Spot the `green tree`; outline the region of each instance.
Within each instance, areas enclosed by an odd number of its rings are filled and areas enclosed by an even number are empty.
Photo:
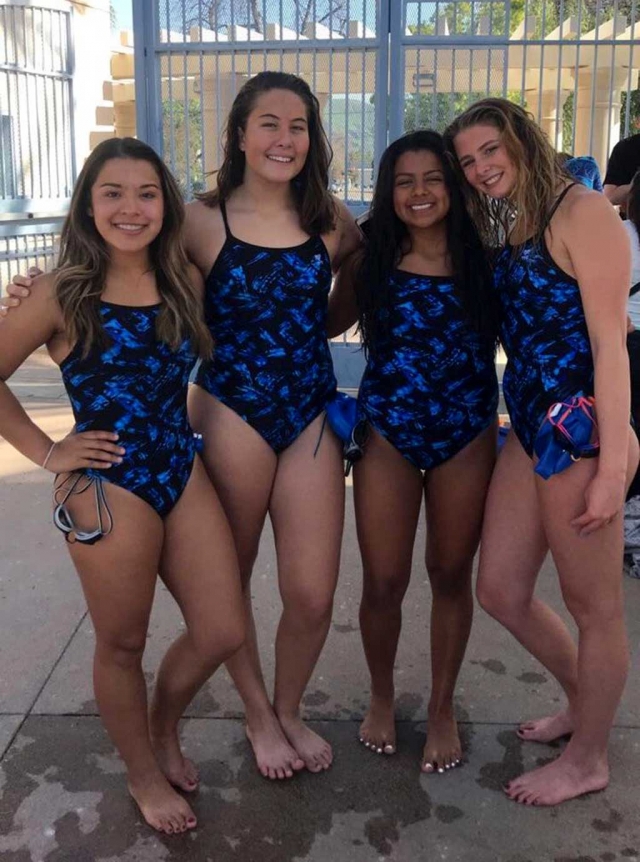
[[[200,104],[198,99],[192,98],[187,101],[185,112],[185,101],[164,99],[162,103],[163,133],[165,157],[172,159],[171,167],[185,198],[190,199],[195,192],[203,191],[205,187],[201,158],[202,148],[202,134]]]

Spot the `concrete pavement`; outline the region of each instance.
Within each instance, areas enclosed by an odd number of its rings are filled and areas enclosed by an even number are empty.
[[[508,801],[499,788],[505,780],[556,755],[559,746],[523,744],[513,731],[518,721],[557,708],[561,695],[548,674],[479,609],[457,692],[456,705],[468,754],[464,767],[442,776],[418,773],[429,684],[429,590],[422,562],[425,528],[420,527],[397,664],[399,723],[398,755],[376,756],[358,745],[355,736],[368,699],[368,679],[358,631],[358,602],[361,576],[349,487],[342,568],[330,637],[304,699],[306,715],[334,746],[335,766],[323,775],[301,774],[286,783],[270,783],[257,774],[243,731],[241,704],[225,671],[217,674],[192,703],[182,729],[186,750],[201,767],[202,787],[192,802],[200,821],[199,829],[187,836],[162,838],[147,828],[124,790],[123,769],[99,721],[91,689],[92,627],[62,539],[50,521],[50,475],[34,468],[0,441],[0,861],[5,862],[228,862],[409,862],[414,860],[458,862],[613,862],[640,859],[640,682],[638,672],[640,629],[640,581],[624,579],[633,665],[611,742],[612,782],[606,791],[550,809],[526,809]],[[35,418],[55,436],[71,428],[70,414],[55,371],[40,354],[16,376],[13,386]],[[253,591],[266,678],[272,685],[274,636],[279,611],[273,538],[266,530],[255,572]],[[150,684],[163,651],[182,625],[167,590],[158,586],[145,664]],[[539,590],[556,608],[562,608],[553,566],[546,562]]]

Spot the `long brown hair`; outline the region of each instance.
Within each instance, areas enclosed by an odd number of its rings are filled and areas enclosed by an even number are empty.
[[[233,103],[228,116],[225,132],[223,161],[217,173],[217,188],[196,196],[208,206],[213,207],[229,198],[233,190],[243,184],[245,169],[245,154],[240,148],[240,133],[245,131],[248,118],[259,96],[274,89],[290,91],[299,97],[306,106],[309,140],[309,149],[304,166],[292,182],[293,196],[302,229],[309,234],[320,234],[328,232],[335,227],[337,214],[334,201],[328,189],[329,169],[333,153],[322,124],[320,106],[316,97],[303,79],[292,74],[273,71],[264,71],[251,78],[242,86]]]
[[[546,226],[548,215],[561,188],[572,179],[546,136],[528,112],[520,106],[502,98],[487,98],[473,104],[455,119],[444,132],[445,143],[454,160],[462,180],[469,209],[485,242],[492,247],[497,247],[510,235],[515,233],[521,239],[540,238]],[[460,132],[476,125],[489,125],[497,129],[507,152],[517,169],[515,186],[508,198],[492,200],[471,187],[458,163],[454,146],[455,138]]]
[[[123,158],[146,161],[153,166],[159,178],[163,196],[164,210],[162,228],[149,247],[149,255],[162,305],[156,324],[157,337],[176,350],[185,338],[189,338],[196,352],[204,358],[211,353],[212,343],[209,331],[204,322],[202,297],[197,294],[188,276],[189,265],[182,239],[184,207],[180,191],[172,175],[154,150],[146,144],[133,138],[112,138],[101,143],[92,151],[85,163],[75,185],[68,215],[62,228],[58,266],[55,273],[57,298],[70,340],[81,342],[85,357],[94,345],[105,346],[108,342],[100,317],[100,300],[105,284],[110,261],[108,248],[90,216],[92,188],[106,161]]]

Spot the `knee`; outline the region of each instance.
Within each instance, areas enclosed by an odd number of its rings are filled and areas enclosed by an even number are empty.
[[[476,595],[478,602],[482,609],[495,619],[506,625],[525,612],[528,603],[520,600],[515,595],[511,594],[504,584],[496,581],[489,581],[479,576],[476,587]]]
[[[331,619],[333,607],[333,593],[329,594],[312,591],[300,591],[283,598],[284,610],[294,616],[301,626],[315,628],[328,624]]]
[[[227,619],[214,626],[210,625],[204,630],[190,632],[195,651],[203,664],[215,666],[226,661],[237,652],[244,643],[246,635],[246,627],[244,617],[240,617],[236,619]]]
[[[374,579],[365,572],[363,587],[362,604],[376,610],[395,610],[401,607],[408,584],[408,578],[404,577],[378,579]]]
[[[434,597],[445,599],[462,599],[467,597],[471,600],[472,594],[471,584],[472,562],[465,560],[461,562],[443,563],[427,559],[427,568],[431,589]]]
[[[122,669],[140,668],[146,643],[146,632],[143,633],[118,633],[107,636],[97,636],[96,647],[96,659],[105,664],[115,665]]]
[[[624,628],[624,614],[621,596],[612,596],[608,598],[599,597],[597,601],[587,595],[579,593],[571,594],[564,591],[563,596],[566,606],[580,632],[596,628],[610,629],[618,625]]]

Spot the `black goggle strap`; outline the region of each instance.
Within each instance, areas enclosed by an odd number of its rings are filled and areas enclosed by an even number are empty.
[[[88,477],[84,474],[78,473],[70,484],[64,483],[54,491],[54,500],[56,504],[53,515],[54,523],[64,534],[67,542],[71,542],[70,535],[74,535],[74,541],[89,544],[93,544],[104,536],[109,534],[113,528],[113,518],[105,496],[102,479],[94,477]],[[83,493],[93,486],[98,524],[97,530],[89,532],[78,531],[66,506],[67,501],[71,495]],[[107,529],[103,520],[103,510],[106,514]],[[86,480],[84,485],[78,489],[77,488],[82,479]]]

